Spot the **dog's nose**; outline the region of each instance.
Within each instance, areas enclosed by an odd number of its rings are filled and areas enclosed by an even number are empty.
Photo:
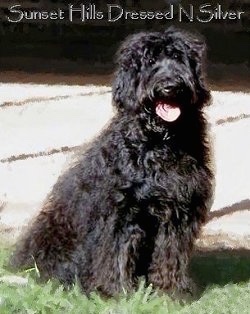
[[[163,87],[164,93],[168,94],[169,93],[174,89],[174,85],[173,84],[169,84],[167,85],[166,85]]]
[[[163,88],[164,90],[164,92],[168,93],[172,90],[172,86],[168,86]]]

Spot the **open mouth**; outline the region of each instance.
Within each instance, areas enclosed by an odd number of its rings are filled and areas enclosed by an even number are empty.
[[[165,99],[160,99],[155,101],[155,111],[158,116],[162,119],[167,122],[172,122],[176,121],[179,117],[181,113],[181,111],[180,107],[178,103],[171,100]]]

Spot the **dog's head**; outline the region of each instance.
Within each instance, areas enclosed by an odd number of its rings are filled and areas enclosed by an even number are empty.
[[[138,33],[127,38],[118,52],[117,60],[118,66],[113,86],[113,101],[118,110],[136,113],[145,112],[156,118],[160,122],[170,124],[177,120],[184,111],[191,107],[199,109],[209,102],[210,94],[205,85],[204,78],[203,68],[205,48],[205,43],[201,40],[186,32],[171,27],[164,32],[146,33]]]

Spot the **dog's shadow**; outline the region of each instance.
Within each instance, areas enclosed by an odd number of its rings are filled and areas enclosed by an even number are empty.
[[[220,286],[224,286],[230,283],[236,283],[236,284],[249,281],[250,277],[250,250],[238,249],[232,250],[217,250],[206,252],[195,252],[190,264],[190,273],[197,286],[199,291],[202,292],[206,289],[210,287],[215,285]]]
[[[199,251],[197,250],[194,254],[190,264],[190,271],[191,275],[201,292],[210,286],[216,285],[223,286],[229,283],[238,283],[250,280],[250,250],[244,249],[217,249],[219,250]],[[240,211],[246,210],[250,208],[250,199],[246,199],[239,202],[210,213],[208,221]]]

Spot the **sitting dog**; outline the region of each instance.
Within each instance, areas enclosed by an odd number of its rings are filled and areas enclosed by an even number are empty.
[[[168,292],[183,292],[190,291],[190,281],[186,271],[194,242],[197,237],[211,205],[213,190],[213,175],[207,129],[207,123],[203,113],[203,107],[210,104],[210,93],[205,84],[203,68],[205,47],[203,41],[186,32],[171,27],[164,32],[140,33],[131,36],[121,45],[117,58],[117,69],[114,79],[112,95],[116,113],[110,124],[80,155],[77,161],[58,180],[40,212],[17,245],[10,264],[18,268],[31,267],[35,262],[43,279],[56,278],[66,286],[79,282],[84,294],[94,290],[106,295],[116,295],[124,289],[130,290],[137,286],[139,276],[143,277],[156,288]]]

